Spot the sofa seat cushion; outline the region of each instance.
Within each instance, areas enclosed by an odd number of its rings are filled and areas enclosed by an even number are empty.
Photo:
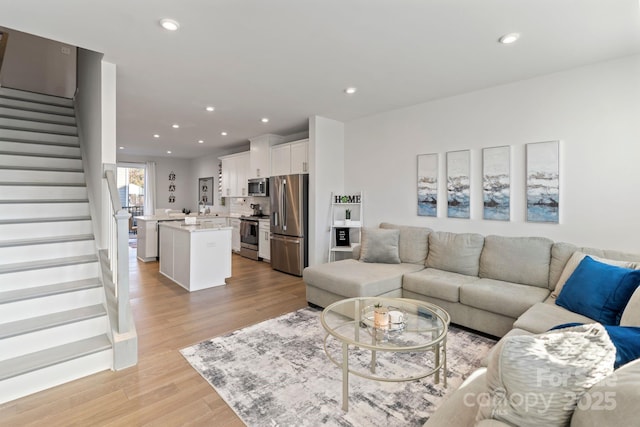
[[[558,325],[569,323],[593,323],[593,320],[589,318],[565,309],[550,302],[538,303],[534,305],[519,317],[514,323],[514,328],[522,329],[534,333],[543,333]]]
[[[480,257],[484,242],[484,238],[481,234],[467,233],[433,232],[429,234],[429,250],[426,262],[427,267],[473,276],[478,276]]]
[[[403,279],[403,289],[419,294],[452,302],[459,302],[459,290],[462,285],[471,283],[480,279],[475,276],[469,276],[432,268],[428,268],[417,272],[406,274]]]
[[[536,303],[541,302],[549,295],[549,289],[483,278],[468,284],[462,285],[460,289],[460,302],[465,305],[515,318],[517,318]]]
[[[511,237],[491,235],[485,237],[483,250],[480,258],[479,277],[546,288],[549,288],[549,266],[553,241],[547,238],[539,237]]]
[[[377,296],[401,288],[403,274],[422,270],[424,266],[407,263],[394,264],[372,263],[366,263],[351,259],[307,267],[303,272],[303,279],[306,284],[346,297]]]

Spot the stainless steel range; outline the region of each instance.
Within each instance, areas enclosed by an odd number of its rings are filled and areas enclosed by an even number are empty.
[[[240,243],[241,241],[240,255],[255,260],[259,260],[258,252],[259,250],[259,218],[267,218],[267,215],[255,215],[253,216],[244,216],[240,218]]]

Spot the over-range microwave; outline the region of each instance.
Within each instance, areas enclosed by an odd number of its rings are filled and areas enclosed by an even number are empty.
[[[269,178],[255,178],[248,180],[248,196],[269,196]]]

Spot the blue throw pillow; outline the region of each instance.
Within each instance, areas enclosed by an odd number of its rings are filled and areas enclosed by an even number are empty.
[[[573,312],[581,314],[605,325],[618,325],[623,311],[636,288],[640,283],[640,271],[601,263],[586,255],[574,271],[565,284],[556,300],[556,304]]]
[[[629,362],[640,358],[640,327],[609,326],[605,325],[604,327],[608,334],[616,349],[616,354],[614,368],[616,369],[624,365]],[[568,323],[552,327],[549,331],[582,325],[579,323]]]

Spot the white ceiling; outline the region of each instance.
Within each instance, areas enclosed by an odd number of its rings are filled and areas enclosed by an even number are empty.
[[[245,143],[251,137],[266,133],[286,135],[306,130],[309,116],[318,115],[342,121],[480,89],[640,52],[640,13],[638,0],[99,0],[0,0],[0,25],[104,53],[104,60],[117,64],[117,144],[125,147],[124,153],[163,157],[169,149],[175,157],[193,158]],[[180,22],[180,30],[171,34],[159,27],[159,19],[167,17]],[[502,34],[517,31],[523,35],[515,45],[502,45],[496,42]],[[342,90],[348,86],[357,86],[357,95],[346,96]],[[206,113],[206,105],[215,105],[215,113]],[[266,125],[259,120],[265,116],[271,119]],[[182,126],[176,131],[170,126],[176,122]],[[230,133],[225,138],[219,134],[224,130]]]

